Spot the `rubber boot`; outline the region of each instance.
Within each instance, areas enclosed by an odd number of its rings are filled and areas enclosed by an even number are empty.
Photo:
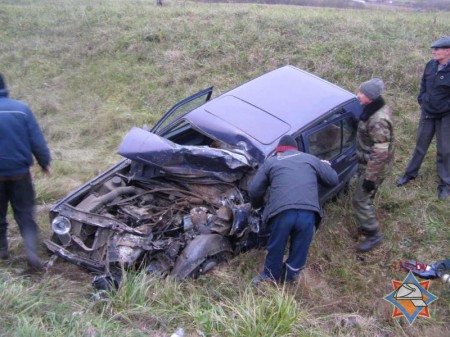
[[[365,252],[369,251],[378,246],[383,242],[383,235],[377,231],[373,232],[366,236],[365,240],[363,242],[356,246],[356,250],[360,252]]]

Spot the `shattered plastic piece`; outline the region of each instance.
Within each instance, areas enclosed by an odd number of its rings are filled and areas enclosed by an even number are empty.
[[[233,222],[232,229],[230,235],[239,234],[248,226],[248,219],[251,208],[251,204],[246,204],[242,205],[239,205],[232,208],[233,216]]]
[[[184,231],[186,232],[192,229],[193,227],[193,225],[192,220],[190,215],[185,215],[183,218]]]

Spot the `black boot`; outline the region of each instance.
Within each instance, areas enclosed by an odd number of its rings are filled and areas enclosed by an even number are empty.
[[[378,246],[382,244],[383,239],[383,235],[377,231],[369,234],[363,242],[356,246],[356,250],[360,252],[365,252],[369,251]]]
[[[41,270],[44,266],[44,264],[40,259],[38,255],[37,242],[37,238],[36,238],[31,235],[26,235],[25,237],[24,235],[25,250],[26,252],[28,265],[33,269],[36,270]]]
[[[8,248],[7,233],[6,226],[4,229],[3,226],[0,230],[0,259],[5,260],[7,260],[9,257],[8,252]]]
[[[44,264],[36,253],[31,251],[27,251],[27,261],[29,266],[33,269],[38,271],[39,270],[43,269],[44,265]]]
[[[264,272],[254,277],[251,282],[253,284],[251,285],[257,286],[262,283],[271,283],[276,284],[276,281],[271,277]]]
[[[408,184],[410,181],[415,179],[415,177],[412,177],[405,174],[396,180],[396,186],[400,187],[401,186]]]
[[[9,257],[8,250],[6,249],[1,249],[0,247],[0,259],[3,260],[7,260]]]
[[[439,191],[438,198],[440,200],[444,200],[450,196],[450,189],[446,184],[445,186],[439,187]]]

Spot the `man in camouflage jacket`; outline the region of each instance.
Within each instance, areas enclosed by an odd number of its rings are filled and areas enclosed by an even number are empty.
[[[357,95],[360,102],[363,106],[363,110],[358,125],[356,144],[359,167],[356,189],[353,196],[353,209],[359,231],[367,238],[355,248],[362,252],[371,250],[382,243],[383,236],[380,232],[380,226],[376,217],[374,205],[373,201],[377,190],[380,185],[389,172],[393,156],[393,142],[394,138],[393,133],[392,112],[381,96],[381,92],[384,88],[384,84],[382,80],[378,78],[374,78],[361,84]]]

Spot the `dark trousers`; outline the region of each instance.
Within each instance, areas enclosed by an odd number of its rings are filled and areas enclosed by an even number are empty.
[[[20,232],[24,240],[27,254],[33,253],[36,254],[37,250],[37,243],[39,231],[38,226],[33,217],[34,213],[35,199],[35,195],[31,177],[32,175],[28,174],[18,180],[14,180],[0,181],[0,250],[7,250],[8,246],[7,239],[7,230],[8,224],[6,218],[7,217],[8,203],[11,203],[13,211],[14,217],[19,227]]]
[[[436,121],[436,137],[438,157],[437,158],[437,165],[438,173],[440,177],[440,181],[439,186],[446,186],[450,187],[450,114],[447,115]]]
[[[316,212],[305,210],[290,209],[282,212],[273,217],[269,223],[270,236],[267,247],[268,252],[266,257],[265,264],[264,273],[277,281],[280,279],[284,266],[286,273],[285,278],[289,281],[294,279],[305,266],[311,242],[314,234],[316,219]],[[289,255],[283,267],[284,251],[290,238]]]
[[[417,134],[416,147],[404,173],[413,178],[417,177],[420,167],[432,140],[436,133],[436,144],[437,150],[436,159],[437,171],[440,178],[439,186],[450,186],[450,113],[441,118],[426,118],[425,114],[422,113]]]

